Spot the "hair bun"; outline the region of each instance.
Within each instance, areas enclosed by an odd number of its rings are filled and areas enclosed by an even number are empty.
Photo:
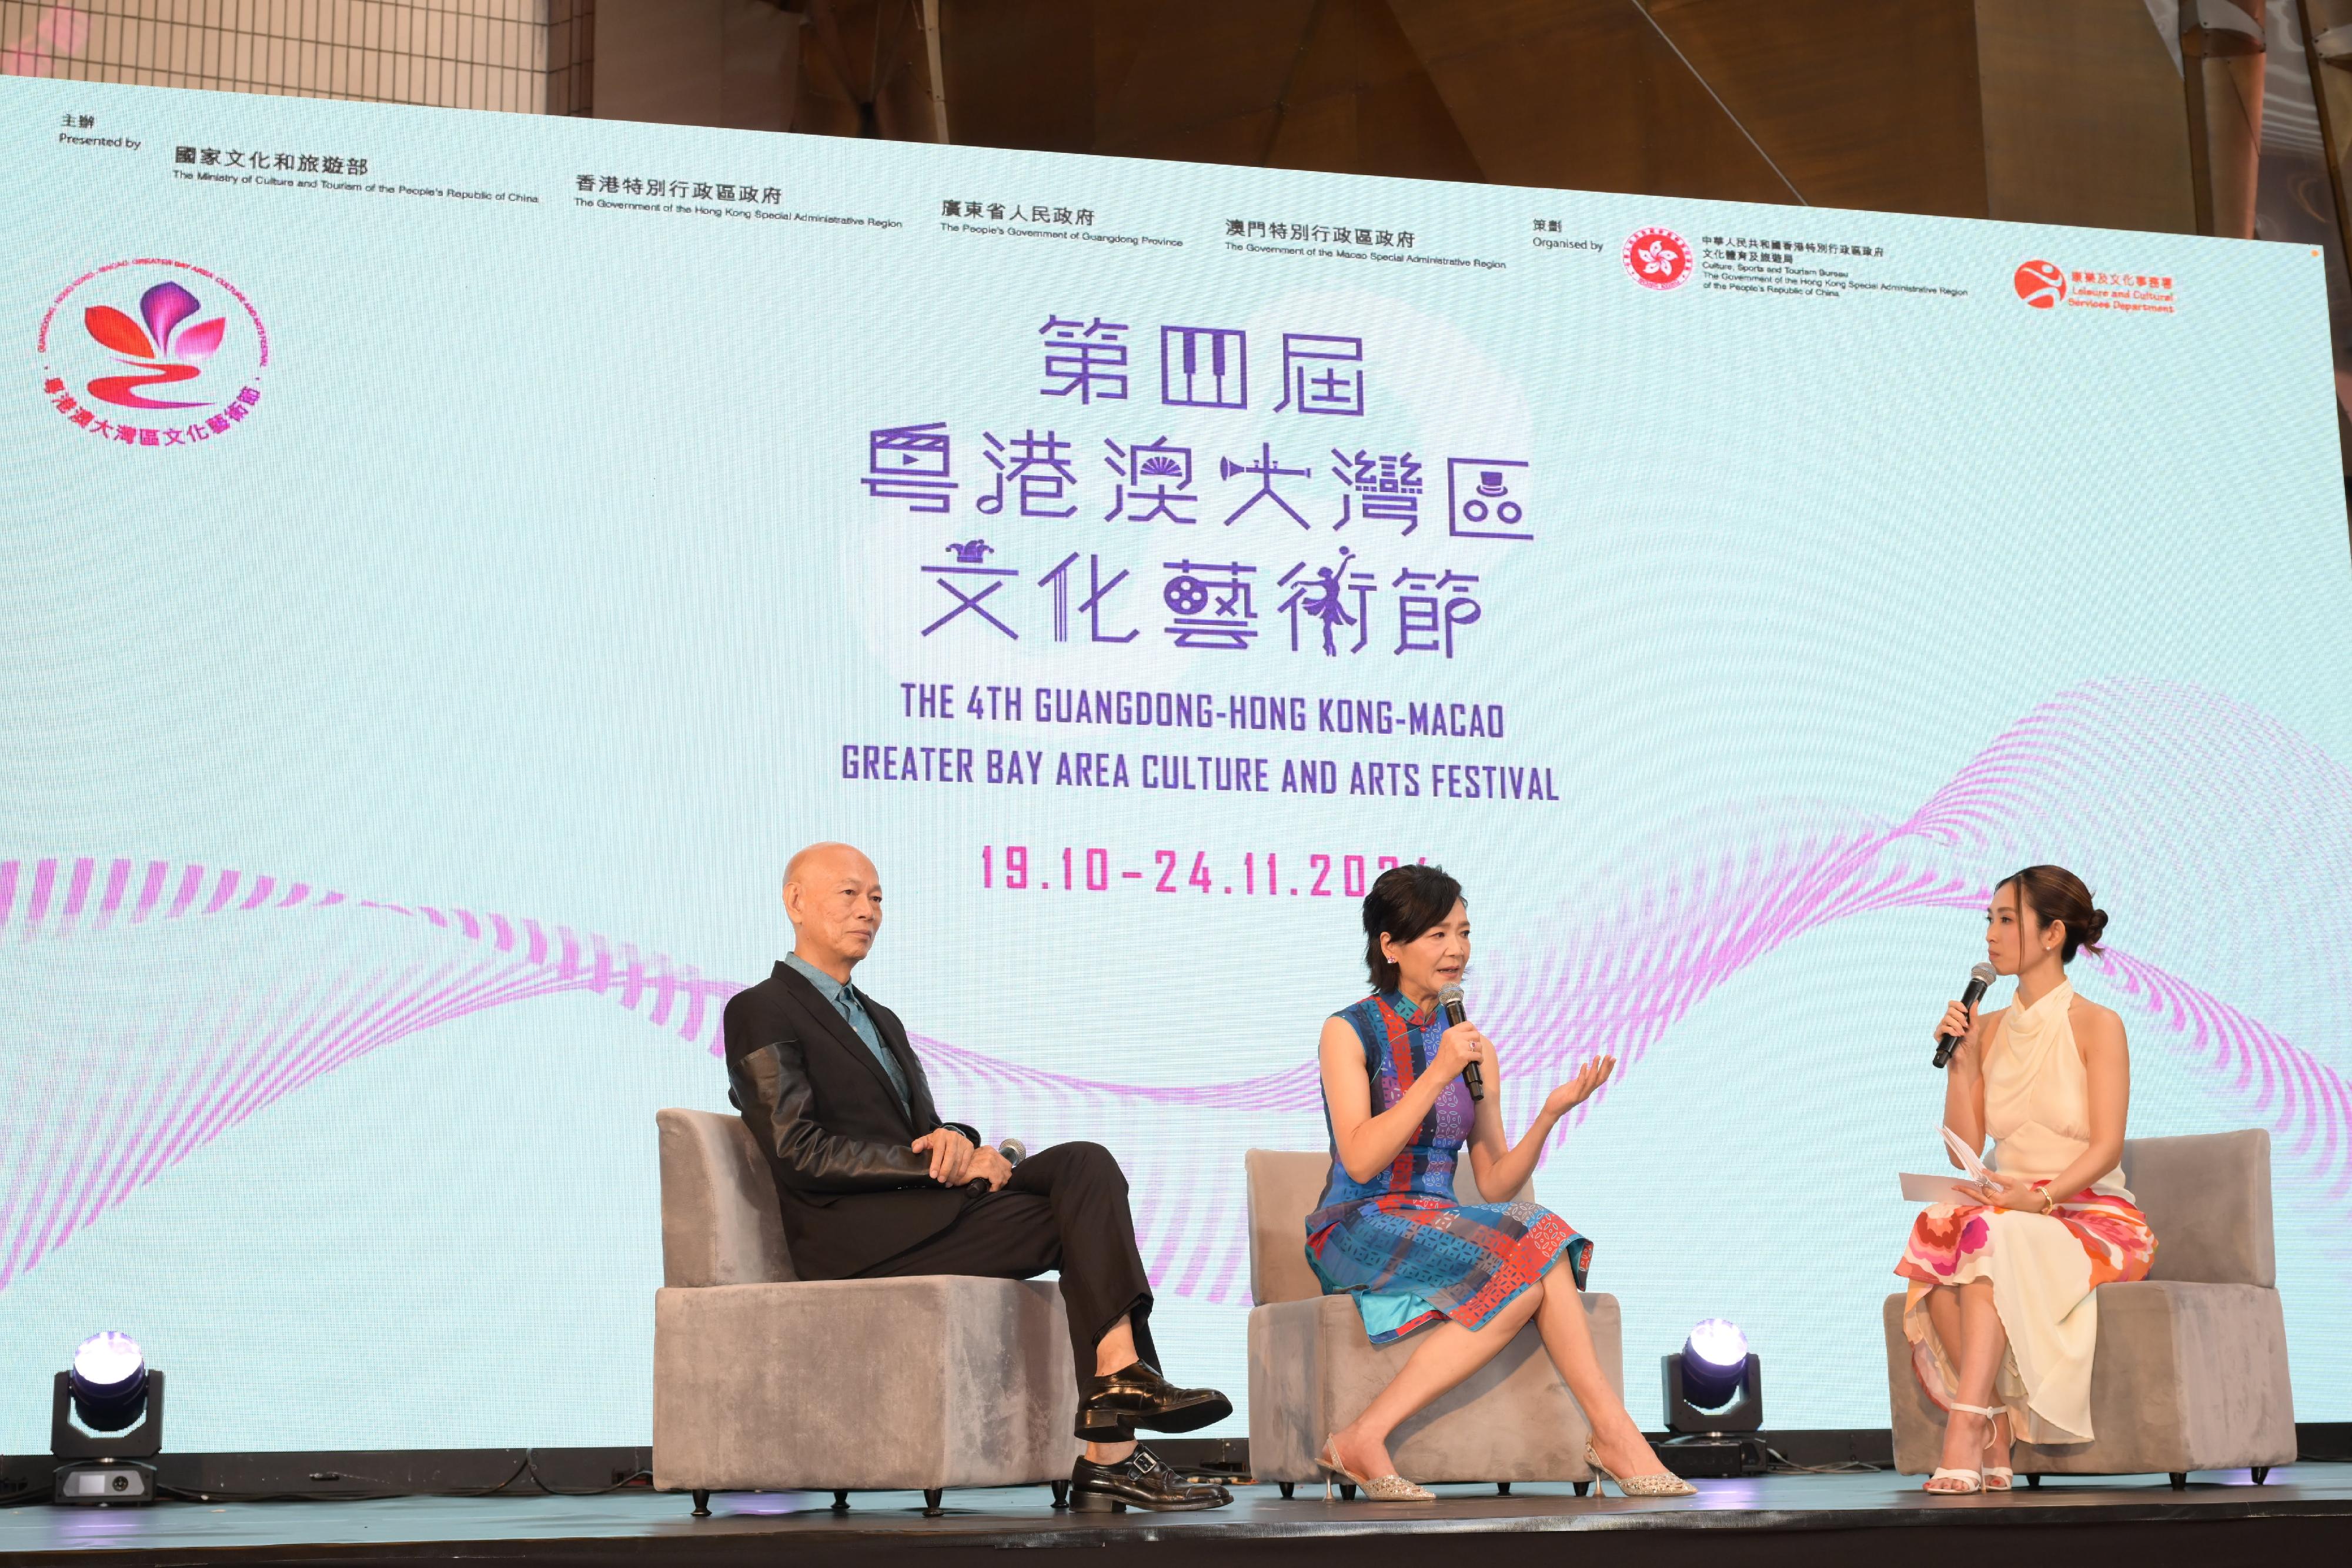
[[[2026,867],[1997,884],[1997,888],[2017,888],[2017,913],[2021,925],[2029,915],[2037,929],[2062,922],[2065,936],[2060,962],[2072,963],[2079,948],[2096,952],[2108,922],[2107,913],[2093,906],[2090,891],[2075,873],[2055,865],[2042,864]]]

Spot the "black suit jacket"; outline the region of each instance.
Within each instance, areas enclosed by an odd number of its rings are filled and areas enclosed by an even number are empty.
[[[769,978],[734,996],[723,1010],[723,1033],[732,1098],[770,1163],[794,1270],[803,1280],[846,1278],[929,1239],[954,1223],[971,1195],[931,1181],[927,1155],[910,1147],[915,1138],[947,1124],[978,1143],[975,1130],[940,1119],[923,1070],[897,1016],[861,990],[858,995],[908,1081],[910,1107],[903,1110],[885,1069],[834,1006],[804,977],[780,961]]]

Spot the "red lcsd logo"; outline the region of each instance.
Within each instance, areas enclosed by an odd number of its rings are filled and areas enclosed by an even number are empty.
[[[1626,242],[1622,255],[1628,272],[1643,287],[1663,291],[1678,287],[1690,274],[1692,258],[1688,246],[1680,235],[1666,228],[1653,226],[1635,231]]]
[[[2013,283],[2018,297],[2032,308],[2050,309],[2064,299],[2066,289],[2066,281],[2063,270],[2047,260],[2031,259],[2020,265],[2014,273]]]

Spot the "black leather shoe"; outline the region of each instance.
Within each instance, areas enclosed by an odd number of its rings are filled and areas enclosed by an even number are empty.
[[[1190,1432],[1231,1416],[1232,1404],[1220,1391],[1205,1388],[1181,1388],[1169,1384],[1157,1369],[1140,1359],[1113,1373],[1090,1378],[1077,1417],[1076,1435],[1085,1440],[1097,1442],[1126,1441],[1137,1428],[1164,1433]]]
[[[1081,1457],[1075,1466],[1071,1485],[1071,1509],[1082,1512],[1119,1512],[1129,1507],[1150,1511],[1198,1511],[1226,1506],[1232,1498],[1222,1487],[1185,1484],[1147,1448],[1139,1445],[1128,1459],[1113,1465],[1101,1465]]]

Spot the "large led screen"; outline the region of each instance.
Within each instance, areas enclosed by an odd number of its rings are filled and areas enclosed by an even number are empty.
[[[1908,1221],[1895,1174],[1941,1167],[1931,1027],[1978,957],[1990,885],[2031,862],[2073,867],[2112,915],[2109,950],[2073,972],[2131,1031],[2134,1135],[2269,1127],[2298,1416],[2352,1417],[2352,1361],[2333,1353],[2352,1213],[2352,1049],[2342,1002],[2352,925],[2352,594],[2318,254],[2301,246],[1860,213],[864,142],[15,79],[2,83],[0,615],[0,1343],[37,1375],[100,1326],[132,1332],[173,1378],[174,1447],[208,1449],[643,1443],[648,1436],[660,1107],[726,1108],[719,1009],[788,949],[779,876],[801,843],[847,839],[879,865],[889,916],[859,983],[908,1021],[945,1114],[1031,1144],[1097,1138],[1127,1166],[1171,1374],[1244,1390],[1244,1150],[1324,1146],[1313,1056],[1319,1021],[1364,992],[1358,898],[1384,864],[1426,858],[1464,880],[1475,927],[1469,1008],[1501,1047],[1507,1124],[1595,1051],[1623,1065],[1547,1151],[1538,1196],[1596,1242],[1591,1285],[1621,1298],[1633,1411],[1655,1423],[1649,1368],[1702,1316],[1737,1320],[1768,1363],[1774,1427],[1885,1426],[1881,1309]],[[46,1443],[40,1376],[0,1397],[0,1448]]]

